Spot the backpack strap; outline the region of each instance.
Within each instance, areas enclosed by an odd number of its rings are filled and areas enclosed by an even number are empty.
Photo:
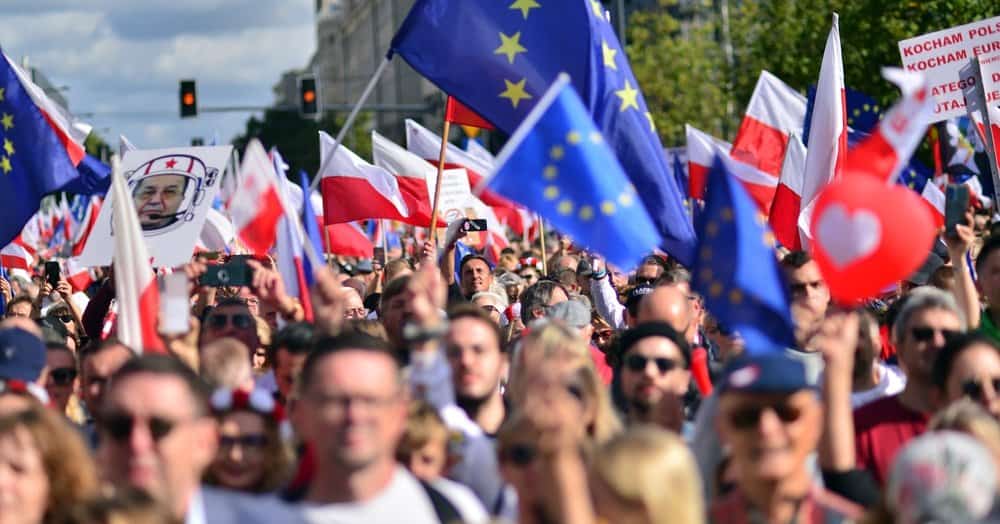
[[[441,524],[449,524],[462,522],[462,517],[458,510],[450,500],[443,494],[428,483],[422,480],[418,480],[430,500],[437,518]]]

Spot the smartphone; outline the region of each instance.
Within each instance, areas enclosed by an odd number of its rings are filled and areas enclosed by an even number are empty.
[[[385,249],[382,247],[375,247],[373,251],[373,263],[380,265],[382,264],[385,257]]]
[[[466,232],[478,232],[487,230],[487,221],[484,219],[465,219],[462,226],[462,230]]]
[[[225,286],[230,287],[250,286],[252,282],[253,273],[251,268],[246,264],[246,257],[242,256],[232,256],[230,261],[224,264],[208,266],[205,273],[200,277],[199,282],[202,286],[219,287]]]
[[[956,226],[960,224],[965,224],[965,216],[969,205],[970,189],[968,185],[962,184],[949,184],[946,189],[945,215],[946,231],[946,235],[953,236],[957,235]]]
[[[55,261],[46,261],[44,267],[46,280],[55,291],[61,277],[61,268],[59,262]]]
[[[161,293],[160,302],[160,318],[159,331],[166,335],[180,335],[188,332],[189,328],[190,303],[188,293],[187,275],[182,271],[160,276]]]

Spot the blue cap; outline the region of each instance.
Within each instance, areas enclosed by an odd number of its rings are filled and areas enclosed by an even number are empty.
[[[803,363],[786,355],[782,352],[771,353],[745,356],[739,357],[728,365],[725,370],[723,379],[720,385],[721,393],[734,392],[759,393],[790,393],[807,389],[815,391],[816,387],[807,380],[806,369]]]
[[[14,379],[29,382],[37,381],[46,363],[46,348],[41,339],[26,330],[14,327],[12,328],[0,329],[0,379]]]

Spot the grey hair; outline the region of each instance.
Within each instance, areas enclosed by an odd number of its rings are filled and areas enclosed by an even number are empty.
[[[931,286],[922,286],[912,290],[906,297],[893,325],[892,335],[894,340],[900,340],[909,323],[912,316],[918,312],[929,309],[942,309],[953,313],[958,317],[962,325],[966,325],[966,320],[953,295],[947,292]]]

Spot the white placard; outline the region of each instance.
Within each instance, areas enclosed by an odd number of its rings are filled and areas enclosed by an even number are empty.
[[[442,189],[439,202],[439,215],[446,222],[439,227],[445,227],[456,219],[465,217],[463,206],[471,194],[467,171],[463,168],[444,170],[442,174]],[[436,177],[427,176],[428,193],[433,203],[436,181]]]
[[[220,146],[127,151],[122,161],[123,174],[131,192],[153,267],[174,267],[183,265],[189,261],[205,222],[207,214],[217,193],[232,147]],[[105,200],[93,230],[80,257],[80,263],[86,267],[111,265],[114,249],[112,218],[113,202],[110,191]]]
[[[947,29],[904,40],[898,43],[903,66],[908,71],[918,72],[927,75],[936,104],[933,122],[966,115],[966,111],[962,91],[966,82],[960,78],[960,70],[975,56],[989,56],[1000,52],[1000,15],[989,19]],[[1000,97],[995,83],[993,89],[989,89],[989,79],[984,72],[984,82],[988,101],[991,93],[995,96]]]

